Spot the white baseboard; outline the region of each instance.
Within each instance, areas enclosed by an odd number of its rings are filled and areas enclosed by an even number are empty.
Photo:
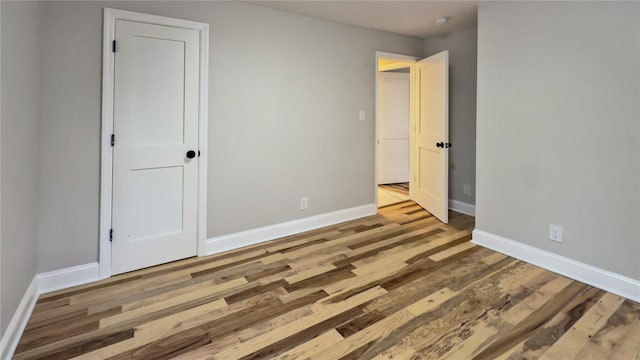
[[[449,199],[449,209],[458,212],[468,215],[473,216],[475,216],[475,205],[463,202],[457,200]]]
[[[376,214],[378,209],[375,203],[336,211],[281,223],[208,239],[205,250],[207,255],[223,252],[279,238],[311,230]]]
[[[35,275],[26,291],[13,316],[0,342],[0,359],[7,360],[12,358],[30,316],[36,304],[38,298],[41,294],[80,285],[99,280],[99,270],[98,263],[91,263]]]
[[[0,360],[10,359],[13,355],[29,318],[40,294],[68,288],[96,281],[100,279],[99,263],[95,262],[44,273],[36,274],[24,295],[0,342]],[[206,246],[207,255],[221,252],[262,242],[351,220],[377,214],[377,207],[374,203],[318,215],[232,234],[214,238],[208,239]]]
[[[37,279],[34,277],[21,300],[13,316],[10,321],[6,330],[0,341],[0,359],[4,360],[8,360],[12,358],[24,330],[38,298],[38,288]]]
[[[640,280],[633,279],[616,273],[583,263],[506,238],[477,229],[473,231],[472,242],[482,246],[543,268],[559,274],[604,290],[640,303]]]
[[[36,277],[38,284],[38,288],[39,294],[41,294],[85,284],[91,282],[96,281],[100,279],[99,272],[99,266],[97,262],[85,264],[44,273],[37,274]]]

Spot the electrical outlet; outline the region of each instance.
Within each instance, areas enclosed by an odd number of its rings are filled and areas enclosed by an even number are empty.
[[[366,112],[364,110],[360,110],[359,113],[359,121],[365,121],[366,119]]]
[[[551,224],[549,226],[549,239],[553,241],[561,243],[563,242],[562,237],[562,227],[557,225]]]
[[[301,210],[308,209],[308,197],[306,196],[300,198],[300,208]]]
[[[470,196],[471,194],[471,186],[468,184],[464,184],[463,187],[463,194],[466,195]]]

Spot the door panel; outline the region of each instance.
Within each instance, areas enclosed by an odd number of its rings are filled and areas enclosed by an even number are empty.
[[[132,169],[131,180],[128,185],[134,190],[129,193],[130,197],[128,201],[130,207],[137,209],[144,209],[147,211],[127,219],[124,227],[129,229],[128,237],[130,241],[137,241],[172,234],[182,233],[183,229],[182,211],[183,207],[183,166],[143,169]]]
[[[176,71],[176,69],[184,69],[184,42],[172,41],[136,36],[132,36],[131,41],[131,47],[136,49],[129,65],[136,70],[130,73],[131,94],[135,94],[135,100],[131,105],[131,132],[132,142],[141,145],[180,143],[184,142],[183,121],[184,101],[184,71]],[[153,91],[149,91],[149,84],[153,84]]]
[[[409,74],[401,73],[391,73],[379,72],[379,95],[378,99],[379,107],[379,150],[378,173],[378,184],[401,183],[409,181],[409,124],[410,106],[409,102],[410,90]]]
[[[448,148],[443,144],[448,144],[448,50],[415,63],[415,79],[417,102],[414,151],[416,155],[415,160],[415,178],[414,200],[421,206],[445,223],[448,223]],[[442,147],[435,146],[438,143],[443,143]]]
[[[120,20],[116,20],[116,52],[114,56],[114,125],[115,143],[113,155],[112,272],[116,274],[196,255],[197,251],[197,216],[198,158],[186,159],[186,151],[198,149],[199,31]]]

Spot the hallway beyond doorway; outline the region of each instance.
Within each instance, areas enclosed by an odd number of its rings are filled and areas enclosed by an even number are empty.
[[[409,183],[396,183],[394,184],[383,184],[378,186],[378,207],[381,207],[397,203],[403,201],[409,200]]]

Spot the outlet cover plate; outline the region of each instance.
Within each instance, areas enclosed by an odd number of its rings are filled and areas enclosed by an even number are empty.
[[[562,237],[562,227],[557,225],[551,224],[549,226],[549,240],[561,243],[563,242]]]

